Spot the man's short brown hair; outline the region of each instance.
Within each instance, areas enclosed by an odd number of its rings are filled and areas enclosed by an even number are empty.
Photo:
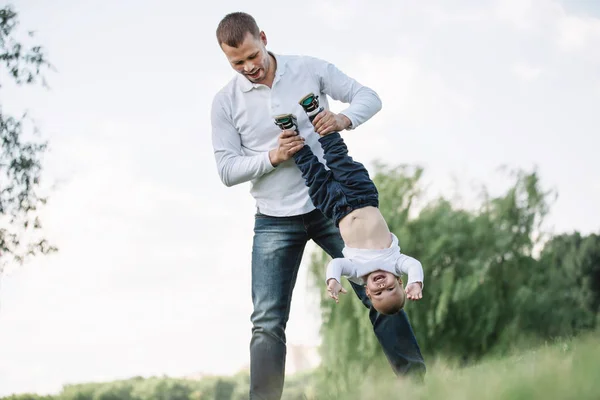
[[[254,18],[249,14],[242,12],[234,12],[226,15],[220,22],[216,31],[216,35],[219,45],[225,44],[231,47],[237,47],[242,44],[247,33],[251,33],[256,38],[260,38],[260,30]]]

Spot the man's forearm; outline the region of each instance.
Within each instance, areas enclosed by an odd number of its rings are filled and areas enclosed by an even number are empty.
[[[356,91],[348,107],[339,113],[348,118],[350,124],[347,129],[353,129],[364,123],[380,111],[382,107],[382,103],[377,93],[369,87],[363,86]]]
[[[223,154],[216,153],[219,176],[224,184],[229,187],[253,180],[271,171],[275,168],[270,159],[270,152],[265,152],[252,156],[242,156],[229,153]]]
[[[276,167],[284,161],[285,160],[280,159],[279,154],[276,148],[269,151],[269,160],[272,166],[275,167]]]
[[[314,57],[306,57],[306,64],[321,84],[321,90],[333,99],[349,105],[341,113],[349,119],[351,123],[347,129],[354,129],[374,116],[382,107],[382,103],[380,97],[374,90],[367,86],[362,85],[355,79],[347,75],[331,63]]]
[[[256,152],[251,155],[244,154],[241,136],[233,122],[231,114],[231,103],[221,95],[214,97],[211,112],[212,136],[213,150],[219,176],[222,182],[229,187],[253,180],[273,170],[274,166],[271,162],[270,152],[266,151],[260,152]]]
[[[351,129],[352,127],[352,122],[345,114],[341,113],[339,115],[342,119],[343,124],[343,128],[341,128],[345,130],[347,129]]]

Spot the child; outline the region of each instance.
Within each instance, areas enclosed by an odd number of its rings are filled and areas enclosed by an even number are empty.
[[[383,314],[395,314],[403,308],[406,298],[414,300],[422,299],[423,273],[421,263],[415,259],[401,253],[397,237],[389,231],[387,224],[379,210],[378,192],[365,167],[351,158],[338,131],[320,136],[319,140],[324,151],[324,157],[329,170],[315,156],[309,146],[303,146],[293,157],[309,189],[309,194],[315,206],[329,218],[333,219],[340,232],[345,244],[343,251],[344,258],[335,258],[328,264],[326,278],[329,295],[338,302],[338,293],[348,293],[341,285],[341,276],[345,276],[352,281],[366,286],[366,293],[376,310]],[[318,97],[311,93],[298,102],[308,115],[311,122],[323,109],[318,106]],[[275,123],[283,130],[293,134],[299,134],[295,116],[291,114],[275,116]],[[401,273],[408,274],[406,292],[402,285]]]

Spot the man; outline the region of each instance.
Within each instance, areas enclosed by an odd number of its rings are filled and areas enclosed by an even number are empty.
[[[301,173],[291,157],[305,144],[323,161],[323,152],[315,135],[288,135],[275,125],[273,116],[285,113],[294,113],[298,116],[299,132],[325,133],[355,129],[382,109],[380,99],[374,91],[344,74],[332,64],[312,57],[276,55],[266,49],[267,39],[265,33],[259,29],[253,17],[245,13],[238,12],[226,15],[219,24],[216,33],[218,43],[233,69],[239,73],[214,96],[211,113],[213,146],[219,175],[226,187],[250,181],[257,208],[252,253],[252,297],[254,308],[251,318],[253,326],[250,347],[250,399],[280,399],[283,390],[286,352],[285,330],[289,315],[293,288],[306,243],[311,239],[332,257],[342,257],[343,241],[335,224],[313,206]],[[411,327],[404,311],[387,317],[376,312],[361,286],[351,283],[357,295],[368,309],[374,332],[396,374],[424,373],[425,365]],[[297,101],[310,91],[318,95],[325,110],[311,123]],[[350,105],[339,114],[329,111],[327,96]]]

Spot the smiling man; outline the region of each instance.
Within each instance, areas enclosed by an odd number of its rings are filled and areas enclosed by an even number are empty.
[[[312,202],[300,171],[292,158],[304,145],[309,146],[319,160],[323,161],[323,150],[318,140],[319,135],[353,129],[364,123],[381,109],[381,101],[375,92],[342,72],[331,63],[312,57],[275,54],[267,50],[267,36],[258,27],[253,17],[245,13],[237,12],[226,15],[220,22],[216,31],[217,42],[232,68],[239,73],[214,96],[211,113],[212,140],[218,173],[226,187],[251,182],[250,191],[256,202],[256,208],[252,254],[252,298],[254,310],[251,316],[252,334],[250,345],[250,399],[280,399],[284,383],[286,350],[286,329],[294,286],[304,250],[308,241],[312,240],[333,258],[341,258],[344,245],[339,229]],[[354,291],[369,311],[365,316],[370,318],[375,333],[396,375],[425,372],[425,365],[410,324],[403,310],[392,315],[382,315],[375,310],[363,286],[351,282]],[[311,122],[297,101],[310,92],[319,96],[324,110]],[[274,116],[292,112],[298,116],[299,135],[282,130],[274,124]],[[327,95],[349,106],[337,115],[329,110]]]

